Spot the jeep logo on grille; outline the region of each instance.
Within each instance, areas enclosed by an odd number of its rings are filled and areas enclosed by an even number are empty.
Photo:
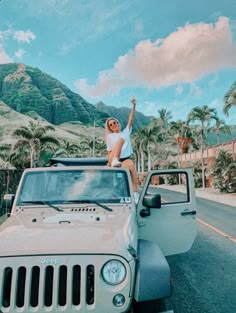
[[[60,263],[60,259],[58,258],[45,258],[47,257],[43,258],[41,261],[41,264],[50,264],[55,265]]]

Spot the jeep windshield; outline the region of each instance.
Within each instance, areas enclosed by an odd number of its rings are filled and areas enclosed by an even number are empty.
[[[102,170],[98,169],[74,170],[54,170],[34,171],[25,173],[19,192],[17,200],[17,205],[32,206],[32,204],[42,203],[58,204],[93,203],[130,203],[131,201],[127,173],[121,170]]]

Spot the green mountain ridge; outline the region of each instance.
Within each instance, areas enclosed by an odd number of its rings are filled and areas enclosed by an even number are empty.
[[[12,109],[0,100],[0,144],[8,144],[13,143],[14,140],[11,135],[14,129],[18,127],[28,125],[30,121],[34,121],[37,120],[44,124],[52,125],[55,129],[55,132],[52,133],[59,139],[64,139],[72,141],[76,143],[80,142],[81,139],[86,137],[89,132],[93,133],[93,128],[88,126],[83,125],[79,122],[75,123],[66,123],[59,125],[53,125],[42,118],[34,112],[29,112],[34,116],[32,117],[28,116],[24,114],[19,113]],[[102,136],[103,132],[102,130],[96,129],[96,135],[100,137]]]
[[[0,64],[0,142],[7,142],[12,140],[11,133],[13,129],[22,125],[26,125],[30,120],[38,120],[44,123],[52,124],[56,130],[55,136],[59,138],[63,138],[78,142],[83,137],[87,136],[104,138],[104,129],[100,128],[104,126],[105,119],[111,116],[117,118],[120,122],[122,127],[126,126],[131,106],[117,108],[117,107],[107,105],[100,101],[95,105],[88,102],[79,95],[75,93],[56,79],[38,69],[19,63],[11,63],[9,64]],[[133,132],[150,123],[153,117],[144,115],[140,112],[136,111],[133,123]],[[231,135],[220,133],[220,144],[236,138],[236,125],[231,125]],[[209,146],[217,145],[217,141],[214,133],[210,133],[207,138]],[[96,128],[93,127],[94,121]]]
[[[130,108],[124,107],[117,108],[113,106],[108,106],[103,103],[104,102],[100,102],[95,105],[96,109],[108,115],[108,116],[115,117],[121,124],[121,125],[123,129],[126,125],[130,111]],[[150,124],[152,117],[148,117],[137,111],[136,110],[133,122],[133,130],[134,132],[146,125]]]
[[[49,122],[55,125],[71,121],[79,121],[85,124],[92,124],[94,119],[100,119],[108,116],[102,112],[97,111],[95,107],[80,96],[72,91],[64,85],[54,78],[38,69],[22,64],[13,63],[11,64],[0,64],[0,99],[10,107],[16,111],[25,114],[30,111],[34,111]]]
[[[236,125],[229,125],[231,132],[231,134],[227,134],[220,132],[219,136],[220,144],[231,141],[231,140],[236,139]],[[210,132],[207,137],[207,141],[210,147],[211,146],[217,145],[217,139],[215,134],[211,132],[211,134]]]
[[[117,116],[124,125],[127,121],[130,110],[129,108],[121,108],[109,107],[103,104],[96,106],[88,102],[79,95],[73,92],[67,87],[56,79],[38,69],[19,63],[11,63],[9,64],[0,64],[0,100],[16,111],[20,113],[28,115],[32,117],[39,115],[45,120],[54,125],[58,125],[69,122],[80,122],[85,125],[93,125],[94,121],[98,121],[98,125],[103,125],[105,119],[111,116]],[[150,123],[150,118],[137,111],[133,125],[135,130]]]

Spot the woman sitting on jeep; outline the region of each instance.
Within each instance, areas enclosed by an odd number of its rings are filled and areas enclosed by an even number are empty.
[[[130,112],[126,128],[122,132],[120,129],[120,124],[118,120],[112,117],[108,118],[105,123],[106,137],[106,141],[108,156],[108,165],[115,167],[119,167],[121,166],[129,169],[131,174],[133,188],[135,201],[138,202],[139,196],[137,192],[137,175],[135,167],[133,161],[131,160],[131,156],[133,152],[130,135],[131,134],[132,126],[136,103],[136,100],[133,98],[131,102],[133,106]]]

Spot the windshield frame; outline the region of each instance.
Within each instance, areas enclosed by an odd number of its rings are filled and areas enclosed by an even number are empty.
[[[16,206],[22,206],[26,207],[30,206],[30,201],[35,202],[39,201],[44,202],[48,202],[52,203],[56,205],[71,205],[70,201],[75,203],[77,202],[73,200],[81,200],[81,203],[83,203],[87,200],[90,202],[109,203],[109,204],[113,203],[120,204],[127,203],[127,204],[132,202],[131,195],[129,180],[126,169],[119,169],[89,168],[83,168],[56,168],[41,170],[43,169],[29,171],[25,172],[23,176],[17,193],[16,202]],[[59,177],[63,176],[72,175],[83,176],[84,173],[94,176],[95,179],[98,173],[102,177],[107,175],[112,177],[113,176],[121,179],[123,187],[121,189],[125,190],[125,194],[121,197],[117,197],[112,200],[111,195],[109,198],[105,197],[107,190],[111,190],[111,185],[109,180],[109,188],[107,187],[103,190],[104,185],[98,185],[102,192],[102,197],[90,197],[92,196],[86,198],[82,197],[78,198],[52,199],[47,197],[40,199],[40,195],[36,200],[36,197],[33,197],[33,191],[30,199],[26,199],[22,197],[24,189],[28,183],[30,182],[26,180],[36,175],[45,175],[45,182],[49,182],[51,180],[48,178],[51,175],[55,177]],[[83,177],[80,181],[80,183],[83,183]],[[93,187],[91,187],[91,193],[93,193]],[[50,195],[45,193],[46,196]],[[38,179],[34,178],[36,180]]]

